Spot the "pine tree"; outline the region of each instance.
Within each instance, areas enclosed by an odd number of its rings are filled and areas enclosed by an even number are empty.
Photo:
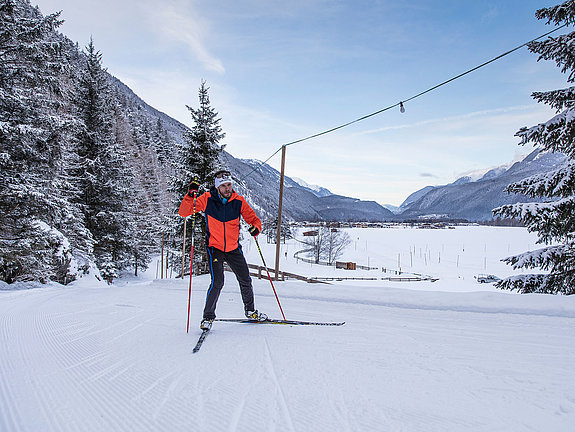
[[[62,81],[67,60],[62,54],[63,46],[62,38],[58,38],[54,30],[62,23],[58,13],[44,17],[26,1],[0,0],[0,224],[2,228],[0,239],[0,279],[9,282],[28,280],[68,282],[74,278],[75,264],[70,236],[85,239],[83,254],[89,254],[89,239],[77,220],[81,215],[68,201],[67,153],[70,137],[68,133],[73,122],[67,111]]]
[[[156,137],[148,123],[144,123],[134,127],[132,131],[134,142],[139,154],[137,159],[138,165],[132,168],[138,173],[134,178],[134,183],[132,201],[139,203],[131,214],[138,233],[131,242],[132,263],[131,264],[134,269],[134,273],[137,277],[139,269],[147,269],[153,253],[158,251],[159,241],[161,237],[161,229],[162,215],[164,210],[162,200],[164,183],[159,167],[158,154],[154,144]]]
[[[219,158],[223,147],[218,144],[225,136],[222,130],[218,114],[210,104],[208,88],[203,80],[199,90],[199,108],[197,109],[187,106],[193,120],[194,124],[190,131],[185,133],[185,142],[178,150],[177,164],[174,168],[175,174],[172,180],[170,189],[175,197],[173,214],[169,216],[168,227],[168,236],[173,254],[172,264],[179,269],[181,265],[181,242],[183,234],[183,221],[177,214],[182,197],[187,193],[190,181],[194,178],[198,178],[201,186],[200,192],[209,190],[213,185],[216,171],[221,167]],[[196,216],[196,224],[194,262],[194,268],[200,272],[207,272],[207,255],[203,248],[198,248],[207,233],[204,219]],[[192,223],[187,223],[188,232],[186,238],[190,241]],[[190,251],[190,247],[186,245],[186,251]]]
[[[102,269],[107,268],[106,273],[112,278],[116,271],[130,266],[130,241],[136,234],[134,222],[127,210],[129,191],[132,176],[126,168],[126,155],[118,144],[115,132],[117,114],[107,79],[106,70],[102,68],[102,54],[95,49],[92,39],[86,49],[86,63],[78,88],[77,106],[84,126],[79,130],[77,151],[79,162],[76,174],[80,181],[81,194],[77,199],[83,210],[87,227],[94,239],[94,254],[98,268]]]
[[[265,220],[262,225],[262,232],[266,237],[268,243],[276,243],[277,237],[277,223],[278,219],[276,215],[276,217],[272,217]],[[281,231],[280,233],[281,240],[284,244],[286,240],[294,238],[292,231],[288,223],[282,223]]]
[[[523,128],[515,135],[521,138],[521,144],[533,143],[540,146],[544,151],[561,152],[568,156],[567,163],[548,174],[534,176],[508,186],[507,191],[511,193],[520,193],[532,197],[541,197],[543,202],[513,204],[494,209],[496,215],[521,219],[529,231],[538,233],[538,243],[547,245],[537,250],[510,257],[503,260],[515,268],[539,269],[544,272],[513,276],[498,283],[499,288],[518,291],[524,293],[550,293],[575,294],[575,91],[575,87],[545,92],[535,92],[532,96],[539,102],[545,103],[555,109],[557,114],[548,121],[529,128]],[[568,83],[573,83],[575,79],[575,31],[540,42],[533,42],[529,44],[530,51],[539,54],[539,59],[555,61],[562,73],[568,73]],[[572,22],[575,18],[575,0],[570,0],[556,6],[536,11],[536,17],[558,25]]]
[[[152,136],[153,145],[160,163],[165,164],[170,160],[170,153],[169,149],[170,141],[167,133],[160,118],[158,118],[156,124],[155,130]]]

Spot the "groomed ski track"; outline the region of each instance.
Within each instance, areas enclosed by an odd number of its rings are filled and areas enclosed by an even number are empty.
[[[190,332],[186,335],[187,281],[178,280],[121,282],[114,286],[52,287],[18,291],[0,291],[0,428],[1,432],[48,431],[241,431],[246,430],[285,431],[570,431],[575,423],[575,385],[572,360],[575,356],[575,298],[486,292],[466,293],[419,292],[376,285],[348,285],[319,286],[296,282],[278,283],[276,287],[288,319],[347,322],[341,327],[241,325],[216,321],[199,353],[191,354],[197,340],[207,277],[199,277],[194,283]],[[218,317],[241,317],[242,305],[234,279],[227,280],[218,305]],[[271,315],[277,314],[277,304],[267,281],[254,280],[257,308]]]

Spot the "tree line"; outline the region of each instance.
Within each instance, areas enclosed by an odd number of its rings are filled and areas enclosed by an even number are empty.
[[[91,273],[110,282],[123,271],[130,269],[137,273],[148,266],[152,255],[159,252],[162,234],[176,270],[181,271],[181,242],[183,222],[177,214],[178,205],[192,176],[199,175],[205,185],[210,184],[221,148],[216,144],[223,136],[216,112],[210,107],[207,86],[201,82],[199,109],[188,108],[196,125],[191,131],[182,126],[179,131],[170,130],[159,116],[150,114],[102,65],[102,56],[91,39],[83,50],[56,31],[62,23],[59,12],[45,16],[27,0],[0,0],[0,280],[7,282],[31,281],[68,283],[87,273]]]
[[[65,284],[90,272],[111,282],[122,271],[132,267],[136,273],[149,265],[151,254],[159,251],[159,239],[163,233],[172,266],[181,274],[183,220],[177,214],[177,208],[191,178],[198,175],[205,191],[211,186],[223,147],[218,144],[224,136],[217,113],[210,105],[207,84],[202,81],[199,92],[199,108],[188,107],[195,126],[175,133],[157,116],[146,114],[144,103],[132,100],[102,65],[102,56],[91,39],[83,51],[56,30],[62,23],[59,13],[44,16],[26,0],[0,0],[0,280],[10,283],[21,281],[56,281]],[[533,93],[534,99],[555,109],[557,115],[545,122],[518,132],[523,144],[536,144],[546,151],[565,153],[569,159],[553,172],[528,178],[508,186],[508,192],[541,198],[540,202],[505,205],[493,211],[497,218],[519,220],[529,230],[538,233],[542,248],[507,258],[507,262],[515,268],[539,269],[532,274],[513,276],[497,284],[500,288],[529,292],[574,294],[575,290],[575,144],[575,86],[564,89]],[[575,31],[556,37],[531,43],[527,46],[543,60],[553,60],[567,75],[568,83],[575,82]],[[575,17],[575,0],[569,0],[559,5],[538,10],[535,17],[556,25],[573,24]],[[201,242],[206,230],[202,219],[198,218],[197,241]],[[205,270],[206,255],[197,254],[197,270]]]

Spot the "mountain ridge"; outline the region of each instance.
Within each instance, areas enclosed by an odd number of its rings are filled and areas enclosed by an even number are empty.
[[[567,157],[560,153],[543,152],[536,148],[522,160],[514,163],[508,169],[496,168],[491,170],[478,180],[472,181],[458,179],[451,184],[440,186],[428,186],[410,195],[413,199],[402,204],[403,211],[400,216],[404,219],[423,218],[433,215],[456,219],[465,219],[475,221],[484,221],[493,219],[492,210],[499,206],[521,202],[535,202],[539,200],[518,194],[508,194],[504,189],[509,185],[533,175],[545,173],[555,169],[566,162]]]

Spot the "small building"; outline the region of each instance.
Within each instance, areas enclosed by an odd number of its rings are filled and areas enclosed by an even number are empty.
[[[341,269],[352,270],[356,270],[356,263],[354,262],[337,262],[336,260],[336,268]]]
[[[318,235],[318,231],[316,230],[311,230],[313,231],[309,231],[303,232],[303,236],[316,236]]]

